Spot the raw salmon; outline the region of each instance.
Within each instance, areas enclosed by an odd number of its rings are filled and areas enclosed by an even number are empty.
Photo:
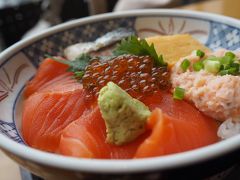
[[[158,93],[151,97],[147,97],[144,101],[151,109],[155,109],[149,119],[148,123],[148,127],[152,130],[151,134],[140,146],[135,156],[137,158],[159,156],[186,151],[209,145],[218,141],[217,132],[217,124],[214,120],[210,118],[205,116],[194,107],[188,103],[184,101],[179,101],[173,100],[172,95],[167,93]]]
[[[90,158],[113,159],[126,159],[133,158],[134,154],[135,154],[138,147],[144,140],[148,136],[148,132],[147,132],[139,137],[134,141],[125,145],[119,146],[113,145],[106,143],[106,129],[104,121],[101,116],[98,106],[96,106],[91,110],[87,110],[78,120],[71,123],[63,132],[61,138],[59,149],[59,153],[65,155],[86,158]]]
[[[26,99],[24,103],[22,119],[22,131],[24,139],[26,143],[33,147],[44,150],[53,152],[57,149],[59,142],[61,133],[64,128],[70,123],[75,120],[79,118],[87,107],[88,104],[84,101],[84,91],[82,85],[73,78],[71,73],[66,72],[66,65],[63,66],[59,63],[49,59],[45,59],[41,65],[36,75],[33,80],[28,83],[25,89],[25,93]]]
[[[144,134],[132,142],[122,146],[117,146],[106,143],[106,128],[98,107],[96,101],[88,102],[84,98],[86,93],[81,84],[72,77],[72,73],[66,72],[67,67],[57,62],[47,59],[41,64],[36,76],[27,85],[25,91],[26,99],[24,103],[22,122],[22,131],[24,139],[30,146],[47,151],[59,153],[64,155],[88,158],[123,159],[158,156],[185,151],[208,145],[217,141],[217,126],[214,120],[205,116],[190,104],[184,101],[174,101],[170,93],[159,92],[147,97],[143,97],[142,100],[153,112],[148,122],[149,130]],[[162,110],[153,110],[159,108]]]
[[[46,83],[60,75],[66,72],[66,71],[68,67],[67,65],[62,64],[50,59],[51,58],[47,58],[41,63],[39,68],[35,76],[32,80],[27,83],[24,93],[25,97],[28,97],[35,92],[42,86]]]
[[[172,123],[172,119],[167,116],[163,115],[162,111],[161,110],[157,108],[152,113],[149,119],[150,123],[150,127],[152,128],[152,132],[150,136],[141,144],[136,153],[135,157],[138,158],[148,157],[161,156],[161,155],[175,153],[180,152],[180,147],[174,127],[174,124]]]
[[[137,158],[159,156],[185,151],[212,144],[218,140],[216,132],[217,132],[217,126],[214,120],[203,115],[191,105],[184,101],[177,101],[173,100],[172,95],[167,93],[160,92],[152,96],[144,99],[145,103],[152,109],[154,109],[152,115],[149,119],[148,126],[151,132],[147,132],[137,140],[124,146],[118,146],[110,145],[105,142],[106,136],[106,127],[99,111],[97,107],[93,110],[87,112],[86,115],[81,116],[78,120],[71,123],[62,133],[59,149],[59,153],[65,155],[88,158],[122,159],[127,158]],[[163,113],[158,107],[160,107],[165,111]]]
[[[59,141],[62,130],[70,123],[75,120],[79,118],[87,107],[87,105],[82,97],[84,96],[84,91],[79,83],[74,84],[70,84],[66,87],[63,82],[63,88],[57,92],[56,88],[55,91],[46,91],[32,94],[25,102],[24,105],[22,120],[23,120],[22,127],[23,136],[25,141],[30,145],[37,148],[49,151],[55,151],[58,146]]]

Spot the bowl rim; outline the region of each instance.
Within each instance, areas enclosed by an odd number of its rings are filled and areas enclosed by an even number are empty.
[[[67,157],[42,151],[17,143],[0,133],[0,148],[15,155],[30,161],[44,165],[69,170],[97,173],[107,173],[111,174],[118,173],[136,173],[140,171],[143,172],[176,168],[191,165],[222,156],[232,152],[235,150],[240,149],[240,135],[218,143],[194,150],[160,157],[129,160],[108,160],[90,159]],[[3,63],[22,49],[35,42],[43,38],[68,29],[89,23],[124,17],[152,17],[161,15],[172,16],[187,17],[222,23],[235,27],[240,28],[240,22],[239,20],[221,15],[186,10],[172,9],[149,9],[147,10],[138,10],[119,12],[102,14],[75,20],[58,25],[48,29],[31,37],[24,39],[8,48],[0,54],[0,62]]]

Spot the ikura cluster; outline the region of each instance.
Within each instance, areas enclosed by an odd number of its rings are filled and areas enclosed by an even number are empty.
[[[98,59],[93,60],[85,69],[85,73],[82,80],[83,87],[88,91],[88,97],[97,97],[101,88],[111,81],[118,85],[127,92],[134,97],[139,98],[142,94],[147,95],[152,93],[160,89],[168,89],[170,86],[170,74],[166,67],[154,67],[153,60],[150,56],[122,55],[107,61],[101,61]]]

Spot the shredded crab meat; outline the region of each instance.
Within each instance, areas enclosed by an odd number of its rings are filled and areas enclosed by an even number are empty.
[[[197,61],[199,61],[199,57],[195,55],[197,53],[193,52],[192,54],[188,56],[183,58],[175,64],[172,70],[171,79],[173,88],[180,87],[185,89],[185,99],[193,102],[198,109],[207,115],[213,118],[221,121],[225,121],[226,119],[240,117],[240,77],[238,76],[228,75],[222,76],[209,73],[204,70],[201,70],[198,72],[193,71],[191,66],[185,73],[180,66],[183,60],[187,58],[192,64]],[[208,56],[213,55],[219,57],[223,56],[228,51],[224,49],[220,49],[215,52],[207,55]],[[234,52],[239,59],[240,57],[240,50]]]

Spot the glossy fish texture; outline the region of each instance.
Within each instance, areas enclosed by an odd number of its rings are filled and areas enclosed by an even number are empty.
[[[46,59],[41,65],[34,79],[29,82],[25,90],[26,99],[24,104],[22,120],[22,132],[25,142],[31,146],[46,151],[53,152],[65,155],[86,158],[115,159],[122,159],[139,158],[159,156],[191,150],[217,142],[217,125],[214,120],[205,116],[190,104],[184,101],[177,101],[173,99],[171,94],[163,91],[159,91],[151,95],[143,97],[142,100],[153,112],[148,121],[148,130],[142,135],[134,141],[122,146],[111,145],[106,142],[106,128],[100,112],[96,102],[94,101],[89,102],[85,100],[86,93],[81,84],[72,77],[72,73],[65,72],[67,67],[56,64],[59,69],[54,69],[54,60]]]

